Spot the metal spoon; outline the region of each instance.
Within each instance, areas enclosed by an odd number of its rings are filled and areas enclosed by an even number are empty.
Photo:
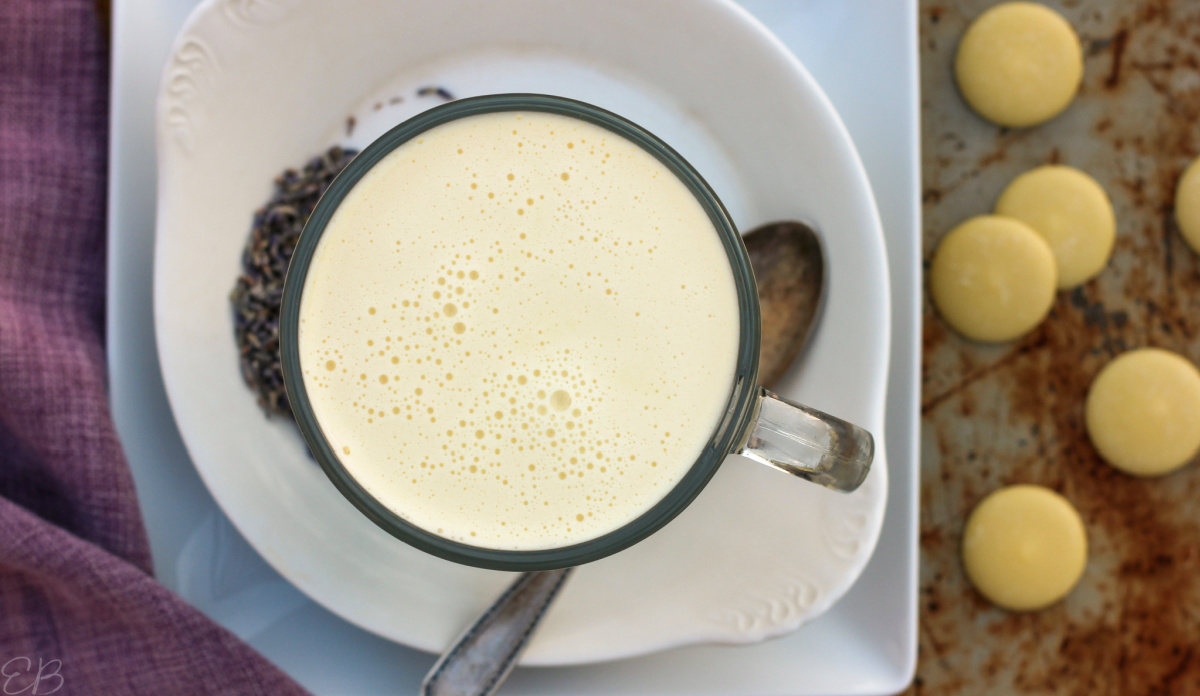
[[[770,389],[782,377],[807,342],[821,309],[825,286],[825,260],[819,236],[807,224],[793,221],[783,221],[760,226],[743,237],[754,270],[760,301],[762,337],[760,351],[759,383]]]
[[[760,226],[743,237],[754,271],[760,299],[762,326],[759,381],[769,389],[784,373],[806,343],[817,320],[824,296],[825,262],[819,236],[808,226],[800,222],[784,221]],[[564,569],[524,573],[444,653],[422,682],[422,696],[491,696],[512,671],[545,613],[573,569]]]

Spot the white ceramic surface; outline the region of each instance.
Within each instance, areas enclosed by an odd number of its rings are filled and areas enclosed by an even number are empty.
[[[920,328],[920,194],[916,0],[738,0],[804,62],[839,111],[859,151],[875,192],[886,239],[892,291],[892,351],[886,417],[890,472],[887,509],[877,551],[845,599],[803,629],[778,639],[738,648],[699,645],[625,660],[563,668],[518,668],[505,687],[505,694],[637,696],[819,696],[896,693],[912,679],[916,652],[917,507]],[[112,411],[135,479],[159,581],[245,641],[317,695],[414,693],[435,656],[399,645],[346,622],[303,595],[265,563],[234,528],[203,485],[179,435],[166,398],[154,337],[151,285],[156,183],[154,113],[160,77],[174,38],[198,0],[118,0],[113,4],[112,97],[109,211],[107,338]]]
[[[887,488],[882,420],[889,330],[887,273],[881,230],[864,174],[842,125],[808,74],[764,29],[733,5],[715,1],[557,3],[533,0],[423,3],[215,0],[201,5],[180,34],[164,75],[159,105],[159,199],[155,278],[155,325],[166,388],[185,443],[205,483],[239,530],[280,573],[334,612],[374,632],[423,649],[438,650],[511,579],[508,575],[456,566],[412,550],[378,530],[343,500],[306,456],[290,423],[264,421],[238,375],[227,301],[251,211],[268,195],[270,178],[285,164],[297,164],[332,141],[364,141],[433,100],[415,95],[420,85],[443,85],[461,96],[500,91],[542,91],[583,99],[627,115],[673,144],[709,178],[743,229],[777,218],[811,219],[825,234],[832,272],[826,316],[814,343],[779,391],[859,423],[876,433],[880,445],[874,472],[860,491],[847,497],[796,482],[744,461],[730,460],[695,504],[662,532],[626,552],[584,568],[572,581],[527,652],[528,664],[566,664],[616,658],[694,642],[750,642],[789,631],[826,610],[862,572],[878,537]],[[373,109],[395,95],[406,100],[395,108]]]

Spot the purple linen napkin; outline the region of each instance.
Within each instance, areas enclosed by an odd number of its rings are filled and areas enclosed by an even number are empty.
[[[257,653],[155,581],[133,483],[108,411],[103,348],[108,61],[103,22],[92,0],[3,0],[0,4],[0,695],[79,694],[300,694],[305,692]]]

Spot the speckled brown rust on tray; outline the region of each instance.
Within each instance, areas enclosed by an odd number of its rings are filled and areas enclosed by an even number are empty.
[[[1200,364],[1200,257],[1183,242],[1172,217],[1174,184],[1187,164],[1200,153],[1200,1],[1046,2],[1072,22],[1085,47],[1085,73],[1080,95],[1062,116],[1029,130],[1002,130],[971,113],[954,88],[952,69],[955,45],[970,21],[995,2],[921,2],[925,259],[943,234],[968,217],[990,212],[999,193],[1016,175],[1039,165],[1057,161],[1093,175],[1111,197],[1119,224],[1113,259],[1100,276],[1072,292],[1060,292],[1049,320],[1018,342],[995,345],[974,344],[957,336],[925,305],[922,447],[921,625],[919,675],[908,693],[925,695],[990,694],[1200,694],[1200,464],[1161,478],[1140,481],[1103,464],[1086,437],[1082,407],[1092,377],[1117,354],[1141,346],[1167,347]],[[1079,508],[1087,528],[1091,556],[1079,586],[1064,602],[1041,612],[1017,615],[990,606],[970,587],[961,568],[959,545],[967,512],[991,490],[1014,483],[1040,483],[1061,492]]]

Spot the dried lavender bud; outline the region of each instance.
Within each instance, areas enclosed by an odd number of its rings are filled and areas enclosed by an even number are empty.
[[[256,394],[258,402],[268,416],[277,414],[293,418],[283,385],[279,348],[278,326],[284,278],[299,236],[319,198],[332,181],[356,155],[356,151],[335,146],[322,155],[312,159],[299,171],[288,169],[275,178],[275,190],[268,202],[254,213],[251,233],[242,255],[242,270],[230,295],[242,377]]]
[[[437,86],[426,86],[417,90],[417,97],[435,96],[439,97],[445,101],[453,101],[455,98],[448,90],[443,87]]]

